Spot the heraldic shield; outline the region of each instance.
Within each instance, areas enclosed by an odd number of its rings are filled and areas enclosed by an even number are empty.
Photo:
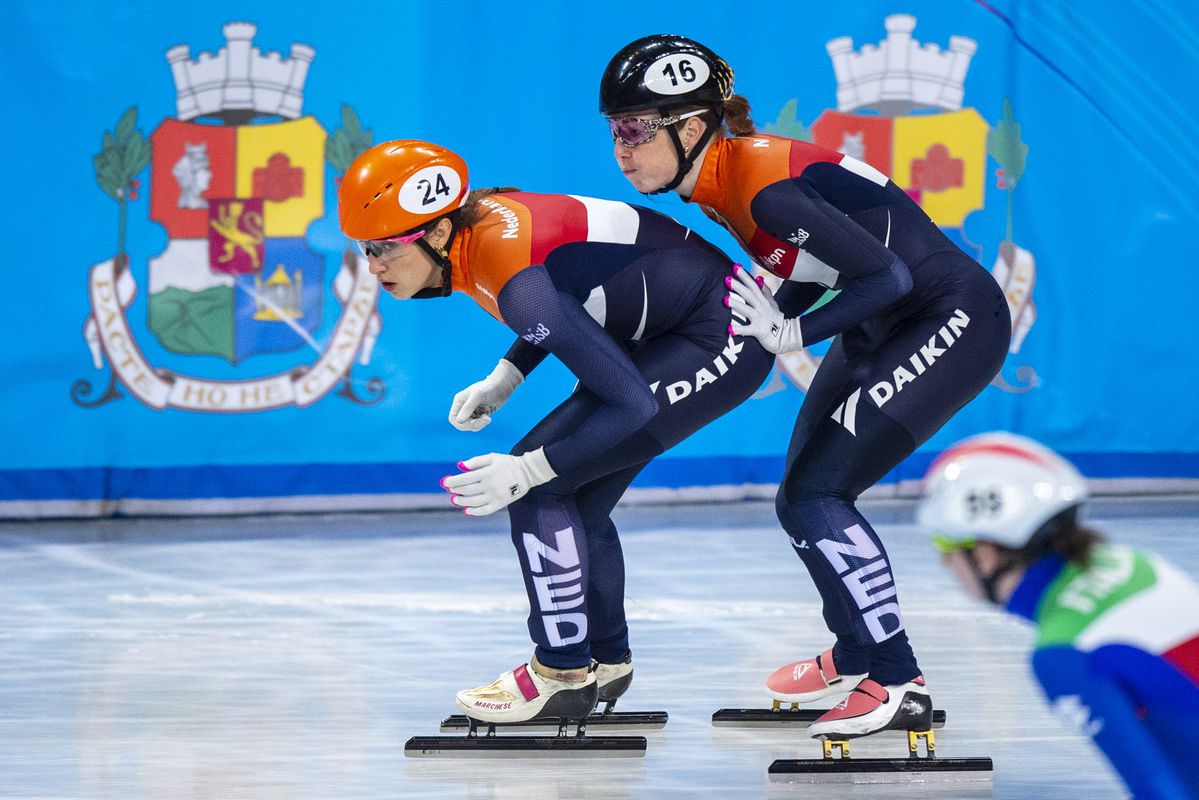
[[[151,136],[151,218],[165,226],[170,240],[163,253],[149,262],[148,326],[166,350],[189,355],[217,355],[235,364],[255,354],[292,351],[306,345],[321,324],[325,260],[308,246],[305,237],[308,226],[324,213],[324,151],[327,133],[312,116],[280,122],[246,125],[200,124],[167,118]]]

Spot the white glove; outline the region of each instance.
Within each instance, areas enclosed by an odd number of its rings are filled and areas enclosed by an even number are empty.
[[[785,318],[774,299],[772,294],[764,291],[759,279],[755,280],[746,269],[737,267],[734,271],[734,276],[728,281],[730,289],[728,304],[734,316],[730,329],[733,334],[741,336],[751,336],[757,339],[766,350],[775,354],[802,350],[804,346],[798,318]],[[739,322],[738,317],[746,322]]]
[[[533,487],[547,482],[558,476],[547,461],[543,447],[519,456],[492,453],[475,457],[458,464],[463,473],[444,477],[440,485],[451,493],[451,503],[464,508],[467,515],[482,516],[496,512],[523,496]]]
[[[457,429],[467,431],[479,431],[491,422],[491,415],[505,403],[524,378],[519,369],[506,359],[501,359],[488,377],[469,386],[454,396],[449,416],[450,423]]]

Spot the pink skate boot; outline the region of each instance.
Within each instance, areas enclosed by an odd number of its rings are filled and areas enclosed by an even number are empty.
[[[839,675],[835,668],[831,648],[815,658],[790,664],[780,668],[770,675],[766,682],[768,692],[777,701],[788,703],[805,703],[835,694],[843,694],[850,691],[866,678],[866,674],[854,675]]]
[[[811,724],[808,730],[814,738],[847,739],[867,735],[884,730],[928,731],[932,726],[932,703],[922,675],[906,683],[885,687],[870,679],[862,680],[847,697]]]

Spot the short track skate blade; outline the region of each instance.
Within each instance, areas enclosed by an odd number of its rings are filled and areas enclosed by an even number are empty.
[[[644,737],[586,736],[499,736],[481,736],[452,736],[412,737],[405,745],[405,756],[410,757],[456,757],[479,758],[548,757],[644,757],[648,743]]]
[[[993,763],[990,757],[938,758],[908,758],[779,759],[773,762],[767,770],[770,781],[797,783],[909,783],[984,782],[993,780]]]
[[[776,711],[764,708],[762,709],[720,709],[712,715],[712,725],[724,727],[783,727],[791,725],[807,726],[828,710],[804,708],[793,710],[784,709]],[[944,727],[946,719],[945,711],[937,708],[933,713],[933,721],[932,728],[937,729]]]
[[[664,727],[668,719],[667,711],[652,711],[650,712],[623,712],[593,713],[586,718],[585,724],[588,729],[601,728],[608,730],[658,730]],[[556,731],[559,723],[555,720],[532,720],[528,721],[495,725],[496,729],[514,729]],[[469,729],[470,725],[468,718],[464,715],[452,715],[443,719],[440,725],[441,732],[450,732]]]

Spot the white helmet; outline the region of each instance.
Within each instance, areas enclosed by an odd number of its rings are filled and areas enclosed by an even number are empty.
[[[1016,549],[1025,548],[1032,536],[1048,521],[1070,507],[1080,505],[1088,496],[1085,479],[1071,464],[1051,450],[1030,439],[1012,434],[994,432],[967,438],[942,453],[932,464],[924,480],[923,493],[916,510],[916,522],[933,534],[955,539],[982,539]]]

